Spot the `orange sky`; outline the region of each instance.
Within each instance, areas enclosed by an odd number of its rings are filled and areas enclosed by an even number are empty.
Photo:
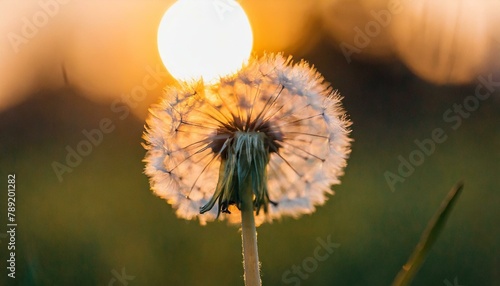
[[[347,49],[353,58],[367,59],[383,59],[397,55],[415,72],[424,78],[438,82],[462,83],[473,79],[476,73],[482,71],[487,63],[498,62],[499,37],[495,37],[497,31],[493,29],[499,5],[491,6],[495,1],[475,1],[461,7],[449,7],[459,2],[448,0],[439,5],[434,5],[428,0],[416,5],[394,0],[318,0],[314,1],[292,0],[242,0],[241,4],[249,16],[254,32],[254,52],[283,51],[299,56],[325,36],[332,44],[332,52],[342,52],[342,43],[348,45],[359,49],[355,51]],[[0,92],[0,111],[21,102],[25,97],[42,89],[59,89],[69,83],[94,101],[107,102],[118,96],[128,93],[143,80],[149,69],[164,70],[156,49],[156,34],[159,21],[173,0],[126,1],[122,0],[101,1],[65,0],[1,0],[0,5]],[[425,19],[420,11],[430,9],[436,15],[435,19]],[[448,47],[442,33],[451,35],[449,39],[455,39],[455,46]],[[172,78],[165,74],[162,85],[173,82]],[[428,23],[434,23],[435,28],[419,30],[419,27],[429,27]],[[355,44],[364,38],[368,44],[361,46]],[[446,59],[450,53],[459,59]],[[402,5],[400,10],[391,10],[396,5]],[[458,29],[456,23],[468,23]],[[411,26],[411,31],[397,28]],[[441,69],[434,68],[436,61]],[[437,53],[440,60],[434,60]],[[146,107],[151,102],[143,102]],[[470,13],[461,13],[465,9]]]

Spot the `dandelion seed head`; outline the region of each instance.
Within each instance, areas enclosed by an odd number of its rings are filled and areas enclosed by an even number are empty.
[[[144,138],[147,151],[145,173],[149,178],[153,192],[171,204],[180,218],[197,219],[203,224],[218,217],[235,223],[240,222],[239,209],[239,190],[250,183],[254,194],[254,205],[257,224],[286,216],[296,217],[314,212],[317,206],[325,203],[329,194],[333,194],[331,186],[339,183],[350,152],[349,121],[341,106],[341,97],[328,85],[317,71],[305,61],[293,64],[291,57],[285,57],[281,54],[271,54],[258,58],[253,58],[234,75],[222,78],[217,84],[206,86],[201,83],[182,83],[167,88],[161,101],[151,107]]]

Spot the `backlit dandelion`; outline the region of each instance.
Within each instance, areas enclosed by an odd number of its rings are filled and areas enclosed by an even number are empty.
[[[340,98],[317,71],[304,61],[293,65],[291,59],[278,54],[251,59],[235,74],[223,77],[215,84],[206,85],[202,82],[180,82],[176,87],[168,87],[162,100],[151,108],[144,137],[146,141],[145,173],[149,176],[152,190],[174,207],[178,216],[187,219],[198,218],[201,224],[220,218],[235,223],[241,223],[243,247],[245,286],[261,285],[256,233],[256,224],[284,216],[296,217],[313,212],[316,206],[325,203],[327,194],[332,194],[331,185],[338,183],[350,151],[349,127],[350,123],[340,105]]]
[[[291,59],[279,54],[253,58],[234,75],[222,78],[217,84],[211,85],[181,83],[174,87],[168,87],[162,100],[151,108],[145,135],[147,153],[145,173],[149,176],[152,190],[175,208],[177,216],[187,219],[198,219],[203,224],[218,218],[240,223],[241,193],[244,185],[251,186],[255,216],[258,223],[286,216],[296,217],[314,212],[316,206],[324,204],[328,194],[332,194],[331,185],[338,183],[350,151],[349,123],[341,106],[339,95],[333,91],[316,70],[304,61],[294,64]]]

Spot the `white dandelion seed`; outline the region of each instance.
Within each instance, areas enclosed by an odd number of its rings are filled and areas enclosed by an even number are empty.
[[[151,108],[144,137],[147,151],[145,173],[149,177],[152,190],[175,208],[178,216],[185,219],[198,218],[201,224],[220,218],[237,223],[241,222],[240,211],[240,190],[245,183],[252,185],[255,217],[258,223],[286,216],[296,217],[314,212],[316,206],[324,204],[328,194],[332,194],[331,185],[338,184],[350,152],[349,122],[341,106],[340,97],[325,81],[323,77],[305,61],[293,64],[291,58],[277,54],[253,58],[234,75],[222,78],[216,85],[205,86],[201,83],[194,84],[182,83],[175,87],[168,87],[162,100]]]

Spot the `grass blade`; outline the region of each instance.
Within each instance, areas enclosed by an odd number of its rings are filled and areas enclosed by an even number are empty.
[[[459,196],[464,186],[463,182],[459,182],[453,187],[442,202],[439,208],[429,222],[412,254],[407,262],[400,271],[393,282],[392,286],[401,286],[408,285],[420,268],[433,244],[436,240],[443,228],[451,211]]]

